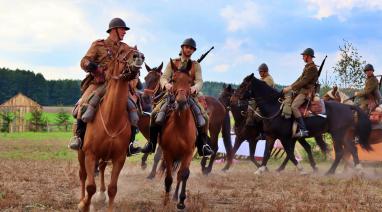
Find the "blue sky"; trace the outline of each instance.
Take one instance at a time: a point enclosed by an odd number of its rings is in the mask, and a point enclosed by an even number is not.
[[[300,55],[305,48],[310,47],[316,50],[316,63],[320,64],[324,56],[329,55],[324,71],[332,77],[332,69],[338,58],[338,47],[345,39],[353,43],[367,62],[372,63],[378,72],[382,66],[380,59],[382,51],[382,0],[267,0],[252,1],[248,0],[222,1],[150,0],[129,0],[125,1],[107,0],[102,1],[80,0],[37,0],[33,1],[9,0],[0,0],[0,67],[18,68],[43,73],[47,79],[81,79],[86,75],[79,67],[80,60],[94,40],[107,37],[106,29],[110,20],[114,17],[122,17],[131,29],[127,34],[124,41],[130,45],[136,45],[145,54],[147,63],[151,66],[158,66],[163,60],[166,64],[170,57],[176,57],[181,43],[186,37],[192,37],[197,41],[198,49],[194,55],[195,60],[212,45],[216,47],[202,63],[204,80],[240,83],[243,77],[253,72],[257,74],[257,66],[264,62],[268,64],[271,73],[277,83],[286,85],[292,83],[300,74],[304,65]],[[142,76],[147,73],[143,69]]]

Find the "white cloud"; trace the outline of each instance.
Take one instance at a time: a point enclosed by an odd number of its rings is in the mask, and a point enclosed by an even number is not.
[[[220,64],[218,65],[217,65],[213,67],[213,71],[218,72],[227,72],[229,70],[230,66],[229,64]]]
[[[254,62],[256,59],[255,55],[251,54],[245,54],[238,56],[236,59],[236,63],[247,63]]]
[[[263,22],[264,22],[263,18],[258,14],[261,14],[260,10],[258,5],[251,1],[245,1],[242,5],[238,6],[228,5],[221,9],[220,14],[226,21],[228,25],[227,27],[228,31],[233,32],[241,30],[244,30],[253,26],[260,26],[264,24]]]
[[[49,1],[41,0],[30,1],[14,0],[2,0],[0,3],[0,33],[1,37],[0,42],[0,47],[3,51],[24,52],[44,52],[58,46],[80,41],[84,41],[94,36],[94,32],[90,27],[78,5],[71,1],[65,1],[53,0]]]
[[[350,14],[352,10],[356,8],[370,10],[382,10],[382,0],[306,0],[310,9],[318,10],[314,16],[315,18],[320,19],[326,18],[332,16],[337,16],[340,20],[344,21]]]
[[[23,70],[29,70],[34,72],[35,73],[39,73],[43,74],[44,78],[49,80],[66,79],[83,79],[86,75],[86,73],[80,68],[79,63],[75,65],[62,67],[49,66],[39,65],[30,64],[8,60],[0,59],[0,67],[3,67],[8,68],[12,70],[18,69]]]

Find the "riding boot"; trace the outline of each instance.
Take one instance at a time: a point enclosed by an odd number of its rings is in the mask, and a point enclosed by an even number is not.
[[[82,121],[86,123],[92,121],[94,118],[96,111],[96,109],[101,99],[97,94],[93,95],[89,101],[88,105],[85,112],[84,113],[81,117]]]
[[[132,156],[130,155],[136,154],[141,152],[141,148],[139,147],[135,147],[134,145],[135,139],[137,132],[137,127],[133,126],[131,128],[131,136],[128,150],[127,155],[128,156]]]
[[[156,149],[156,147],[159,131],[160,133],[161,126],[160,126],[156,124],[152,124],[150,127],[150,129],[149,142],[142,148],[141,152],[144,153],[154,153]]]
[[[78,149],[82,148],[84,138],[86,130],[86,123],[81,120],[82,119],[77,119],[77,126],[75,134],[75,136],[70,139],[70,144],[69,142],[68,148],[75,150],[80,150]]]
[[[302,117],[298,117],[300,118],[296,118],[296,120],[299,126],[299,132],[298,132],[293,136],[298,138],[307,137],[309,133],[307,129],[306,128],[304,121]]]
[[[189,100],[190,108],[194,116],[196,122],[196,126],[199,127],[203,127],[206,123],[205,117],[204,119],[201,109],[198,106],[194,99],[193,98],[189,98]]]
[[[160,125],[158,126],[163,126],[164,123],[166,119],[166,115],[167,109],[168,104],[169,104],[167,99],[164,101],[166,101],[161,107],[157,115],[155,120],[155,124]],[[155,152],[155,149],[154,150]]]
[[[201,156],[208,156],[214,154],[214,152],[211,148],[209,144],[210,142],[210,140],[207,134],[203,128],[204,127],[198,127],[198,134],[196,144],[198,150],[198,154]]]

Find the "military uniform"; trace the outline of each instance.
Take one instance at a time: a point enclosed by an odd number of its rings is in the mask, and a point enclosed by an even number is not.
[[[86,129],[86,122],[91,121],[94,117],[95,112],[101,99],[105,93],[107,81],[106,76],[108,70],[112,64],[110,63],[117,57],[118,60],[124,60],[127,64],[131,64],[134,60],[133,53],[138,51],[136,47],[133,48],[120,41],[113,41],[110,36],[106,40],[102,39],[94,41],[81,61],[80,65],[83,70],[89,74],[87,76],[81,84],[81,89],[83,93],[76,107],[74,114],[77,119],[77,123],[76,136],[71,139],[71,142],[68,147],[74,149],[79,149],[82,144]],[[110,21],[108,32],[109,34],[113,28],[123,28],[128,31],[129,29],[121,18],[115,18]],[[132,142],[130,142],[129,152],[135,152],[139,150],[139,149],[132,146]],[[132,132],[136,132],[136,126],[132,125]],[[133,124],[138,121],[132,121]],[[128,117],[132,117],[130,113]]]
[[[310,94],[311,96],[314,91],[315,83],[317,82],[318,78],[318,71],[316,66],[313,61],[312,63],[307,63],[304,68],[302,75],[291,85],[292,89],[297,95],[291,104],[292,112],[295,118],[299,118],[301,117],[301,113],[298,109],[305,101]]]
[[[378,94],[379,92],[379,83],[377,78],[373,75],[374,76],[367,77],[363,91],[357,93],[356,97],[360,97],[360,108],[366,112],[369,112],[368,105],[369,107],[369,100],[374,100],[376,101],[376,105],[378,105],[379,101],[379,97],[380,98]]]
[[[202,74],[201,68],[199,63],[181,55],[181,58],[173,59],[172,61],[177,68],[180,69],[185,68],[191,60],[191,66],[189,73],[192,79],[192,85],[195,89],[195,94],[188,101],[191,110],[194,116],[198,133],[196,144],[197,146],[199,155],[210,155],[214,153],[208,144],[209,140],[208,135],[208,116],[204,109],[200,104],[197,97],[201,90],[203,85]],[[168,98],[172,97],[166,93],[162,98],[155,106],[151,115],[150,132],[150,140],[142,150],[142,152],[146,153],[150,153],[155,151],[157,140],[158,135],[161,128],[165,121],[167,109],[167,107],[171,100]],[[165,86],[169,83],[171,83],[174,72],[171,65],[171,60],[167,65],[165,70],[163,74],[160,79],[160,86],[165,90]],[[192,48],[196,51],[196,43],[192,38],[188,38],[182,43],[181,47],[183,50],[183,46],[187,46]]]

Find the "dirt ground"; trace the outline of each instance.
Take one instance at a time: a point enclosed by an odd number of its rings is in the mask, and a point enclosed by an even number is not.
[[[367,173],[362,175],[350,174],[338,174],[331,177],[323,176],[324,168],[317,174],[311,174],[307,176],[301,176],[291,167],[283,173],[277,173],[272,171],[261,176],[254,175],[254,166],[247,161],[236,163],[231,171],[225,173],[221,172],[222,164],[217,164],[211,175],[203,176],[196,161],[192,164],[191,175],[189,180],[186,205],[189,211],[341,211],[380,211],[382,207],[382,168],[367,168]],[[79,194],[79,182],[77,176],[78,166],[75,161],[50,161],[14,160],[6,159],[1,161],[0,184],[0,211],[76,211]],[[164,178],[158,177],[153,180],[146,179],[149,170],[141,170],[139,164],[128,161],[125,165],[120,177],[116,203],[116,211],[175,211],[175,202],[163,207],[164,183]],[[105,208],[99,208],[101,212]],[[306,169],[310,168],[305,164]]]

